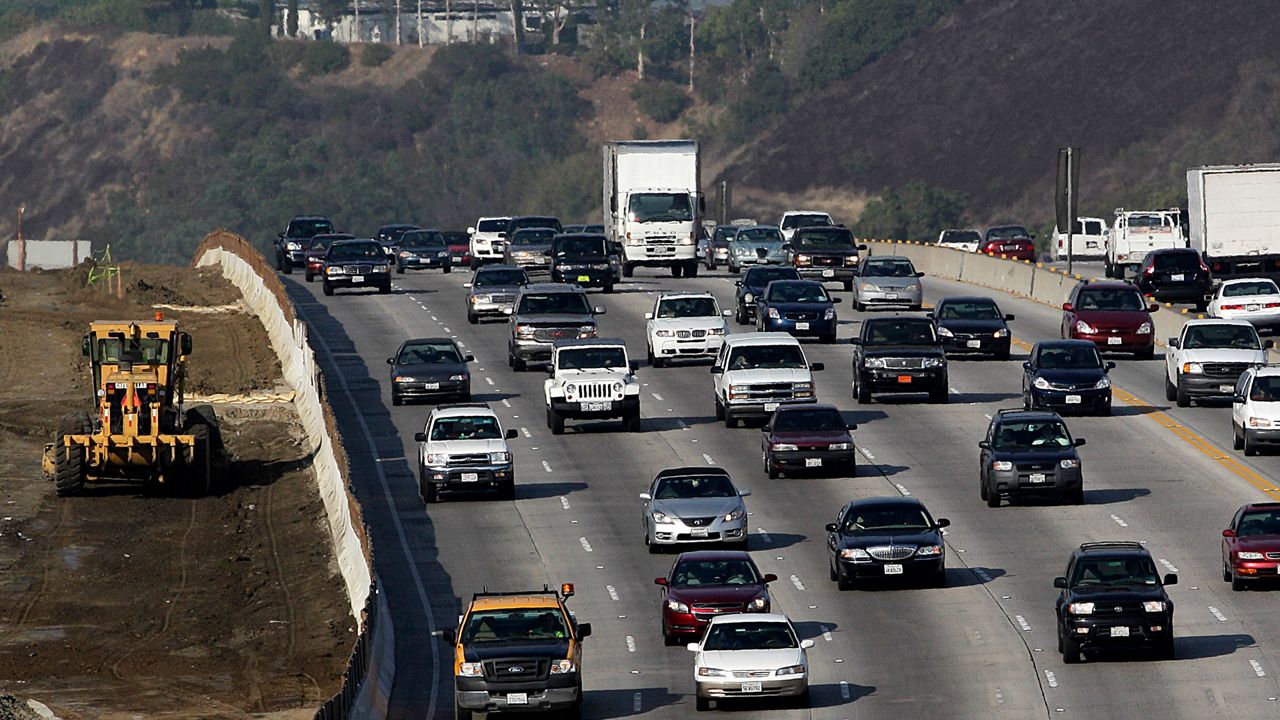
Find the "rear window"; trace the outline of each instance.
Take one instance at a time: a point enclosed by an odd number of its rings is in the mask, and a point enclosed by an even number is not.
[[[1142,297],[1136,290],[1124,289],[1100,289],[1082,290],[1078,298],[1077,307],[1082,310],[1115,311],[1140,311],[1146,307]]]
[[[506,230],[507,221],[500,219],[481,220],[477,226],[477,232],[489,233],[502,232]]]
[[[787,267],[785,268],[779,267],[777,268],[754,268],[748,271],[743,281],[744,285],[752,287],[759,287],[764,286],[775,280],[786,279],[800,279],[798,271],[793,268]]]
[[[569,236],[555,238],[553,245],[553,252],[557,255],[602,255],[606,253],[604,236],[589,236],[583,237]]]
[[[1103,223],[1097,220],[1083,221],[1077,220],[1075,224],[1074,234],[1081,235],[1103,235]]]
[[[977,231],[967,230],[954,230],[944,232],[940,240],[940,244],[949,244],[976,243],[981,241],[981,236]]]
[[[1156,270],[1187,270],[1191,271],[1198,270],[1200,266],[1198,254],[1194,252],[1178,252],[1176,253],[1160,253],[1154,254],[1153,265]]]
[[[990,228],[987,232],[987,240],[995,240],[1018,239],[1029,238],[1029,234],[1027,230],[1020,226],[1009,226],[1005,227]]]

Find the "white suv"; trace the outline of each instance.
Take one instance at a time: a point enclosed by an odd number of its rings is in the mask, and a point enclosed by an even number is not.
[[[1270,340],[1262,342],[1252,324],[1245,320],[1193,319],[1186,323],[1179,337],[1168,339],[1169,350],[1166,354],[1166,400],[1176,401],[1178,407],[1187,407],[1194,398],[1230,396],[1243,371],[1254,365],[1266,363],[1266,350],[1273,344]]]
[[[716,418],[724,421],[726,427],[736,427],[739,420],[748,417],[767,418],[781,404],[817,403],[816,391],[811,372],[823,370],[823,363],[809,363],[798,340],[790,334],[782,332],[736,334],[726,338],[711,368]]]
[[[650,365],[660,369],[668,359],[687,358],[701,359],[716,356],[729,329],[724,319],[732,311],[721,311],[714,296],[708,292],[698,293],[663,293],[656,300],[652,312],[646,313],[647,358]]]
[[[621,418],[626,432],[638,432],[640,428],[640,385],[633,374],[638,365],[629,361],[625,344],[617,338],[556,341],[547,371],[550,377],[543,383],[547,425],[555,435],[563,434],[566,419],[596,419]]]
[[[502,262],[504,256],[506,228],[509,218],[505,217],[480,217],[474,227],[469,227],[467,231],[470,238],[470,269],[475,270],[484,263],[497,262]]]
[[[415,439],[419,444],[419,463],[420,495],[425,503],[436,503],[442,490],[458,490],[469,491],[484,488],[496,489],[502,499],[514,499],[514,476],[512,455],[506,441],[517,437],[514,429],[504,432],[496,414],[485,403],[461,403],[437,406],[428,416],[423,431],[415,434]]]
[[[1232,405],[1231,420],[1234,449],[1244,449],[1245,455],[1256,455],[1261,444],[1274,445],[1280,443],[1280,367],[1254,367],[1246,370],[1235,386]]]

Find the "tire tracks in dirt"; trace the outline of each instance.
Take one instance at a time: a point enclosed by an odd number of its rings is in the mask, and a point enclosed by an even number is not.
[[[62,531],[71,515],[72,502],[62,501],[58,516],[58,520],[45,539],[47,546],[44,552],[45,560],[40,563],[41,571],[41,577],[37,586],[29,592],[19,604],[22,609],[11,624],[15,629],[23,627],[26,623],[35,607],[40,603],[48,589],[49,580],[57,559],[53,556],[63,548],[63,544],[57,541],[62,535]]]

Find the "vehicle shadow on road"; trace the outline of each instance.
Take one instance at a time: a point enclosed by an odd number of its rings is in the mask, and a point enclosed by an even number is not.
[[[792,546],[808,540],[807,536],[798,534],[780,533],[769,532],[767,540],[762,533],[750,533],[749,538],[749,550],[754,551],[777,550]]]
[[[1092,490],[1086,489],[1084,493],[1086,505],[1111,504],[1127,502],[1142,497],[1148,497],[1152,492],[1146,488],[1113,488],[1111,489],[1098,489]]]
[[[693,716],[693,697],[674,693],[663,687],[650,687],[648,688],[605,690],[584,690],[583,695],[583,716],[608,720],[616,718],[632,717],[640,713],[646,713],[655,709],[675,705],[686,700],[690,706],[688,716]],[[636,695],[639,695],[640,709],[636,711]]]
[[[1183,636],[1175,638],[1176,653],[1174,658],[1181,660],[1204,659],[1232,655],[1236,650],[1256,646],[1256,639],[1250,634],[1227,634],[1223,635]]]
[[[793,621],[793,626],[801,640],[808,639],[817,639],[827,632],[836,632],[839,626],[836,622],[822,621]]]
[[[807,708],[812,709],[828,708],[846,705],[873,694],[877,688],[873,686],[862,686],[851,682],[843,684],[837,683],[810,684],[809,688],[810,696]],[[796,707],[794,699],[788,698],[751,698],[713,701],[713,709],[728,713],[755,712],[765,709],[783,709]]]
[[[648,417],[642,418],[642,430],[658,432],[679,430],[689,428],[697,425],[713,424],[717,422],[713,416],[665,416],[661,417]]]
[[[858,465],[856,477],[890,477],[911,469],[909,466],[900,466],[874,462],[861,459]]]
[[[1168,410],[1168,406],[1148,406],[1146,405],[1138,406],[1119,404],[1113,404],[1111,415],[1114,417],[1133,417],[1151,414]]]
[[[503,400],[508,400],[519,397],[518,393],[494,392],[484,393],[474,393],[473,391],[470,402],[489,403],[499,403]]]
[[[516,488],[516,500],[543,499],[564,496],[587,489],[588,484],[581,482],[559,482],[528,484],[521,484],[517,479]]]
[[[950,403],[997,403],[1008,400],[1021,399],[1021,393],[1003,392],[991,392],[957,393],[953,392],[950,396]]]
[[[946,588],[955,588],[974,587],[987,584],[1007,574],[1004,569],[978,566],[969,566],[967,567],[952,567],[946,568]]]

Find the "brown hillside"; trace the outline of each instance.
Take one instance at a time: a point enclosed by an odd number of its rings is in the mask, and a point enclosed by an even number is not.
[[[761,137],[722,175],[759,194],[875,191],[916,179],[964,193],[970,200],[970,214],[977,223],[1007,217],[1039,222],[1049,218],[1056,148],[1068,145],[1082,147],[1082,203],[1098,211],[1146,197],[1170,197],[1185,189],[1184,169],[1195,164],[1274,161],[1280,153],[1280,72],[1280,45],[1274,41],[1274,28],[1280,27],[1280,4],[1263,0],[1216,3],[1193,0],[1134,0],[1078,3],[1055,0],[970,1],[877,62],[791,113],[779,127]]]

